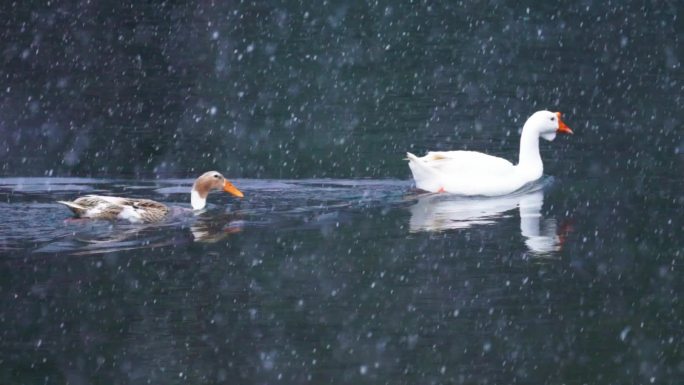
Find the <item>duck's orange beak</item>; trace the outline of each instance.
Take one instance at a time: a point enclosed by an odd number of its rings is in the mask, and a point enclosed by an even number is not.
[[[223,191],[224,191],[233,195],[240,198],[244,197],[244,194],[239,190],[231,183],[226,180],[224,183],[223,187]]]
[[[562,133],[570,134],[574,134],[572,130],[562,121],[561,116],[561,112],[556,112],[556,113],[558,120],[558,127],[557,132]]]

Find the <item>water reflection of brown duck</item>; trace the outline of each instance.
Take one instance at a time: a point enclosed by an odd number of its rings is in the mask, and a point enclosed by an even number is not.
[[[57,201],[71,209],[77,218],[104,219],[108,220],[121,219],[136,223],[145,223],[158,222],[164,220],[170,212],[170,208],[163,204],[152,200],[95,195],[87,195],[72,201]],[[203,174],[194,182],[191,192],[191,203],[193,210],[202,210],[206,205],[206,199],[211,190],[222,190],[238,197],[244,197],[243,193],[239,190],[222,175],[215,171],[210,171]]]
[[[155,248],[178,245],[193,242],[212,243],[217,242],[241,231],[244,223],[237,215],[226,213],[216,214],[204,213],[199,216],[191,218],[189,228],[177,221],[158,224],[134,225],[116,225],[107,229],[93,233],[91,228],[76,232],[74,239],[82,244],[74,254],[83,255],[100,254],[119,251]],[[185,229],[190,229],[191,241]]]
[[[224,213],[217,215],[208,215],[208,213],[199,217],[191,224],[190,229],[194,240],[198,242],[208,243],[212,243],[220,241],[233,234],[241,232],[244,224],[237,214]]]

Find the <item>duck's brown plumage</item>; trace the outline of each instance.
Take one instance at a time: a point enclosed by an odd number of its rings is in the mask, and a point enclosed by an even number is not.
[[[126,219],[135,222],[157,222],[163,220],[170,210],[166,205],[152,200],[146,199],[125,198],[93,195],[89,195],[75,199],[73,202],[61,201],[57,202],[64,204],[70,208],[76,216],[81,218],[104,219],[110,220],[119,219]]]
[[[87,195],[72,201],[57,201],[70,208],[77,217],[84,218],[113,220],[118,219],[124,219],[133,222],[158,222],[164,219],[169,213],[170,209],[164,204],[148,199],[127,198],[96,195]],[[211,190],[220,189],[239,197],[244,195],[229,182],[219,172],[211,171],[202,175],[195,181],[191,194],[194,198],[199,200],[199,204],[193,201],[193,208],[198,209],[204,208],[207,196]]]

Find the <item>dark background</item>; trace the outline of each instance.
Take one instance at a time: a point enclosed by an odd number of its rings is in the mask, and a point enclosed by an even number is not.
[[[682,6],[674,1],[630,2],[583,1],[551,2],[375,2],[371,5],[344,1],[307,2],[125,1],[38,2],[3,2],[0,9],[0,174],[7,176],[60,176],[189,177],[208,169],[219,169],[234,177],[271,178],[340,177],[409,177],[402,159],[406,150],[474,148],[516,159],[518,130],[528,115],[541,108],[560,110],[578,135],[571,141],[551,145],[561,156],[568,145],[581,148],[594,163],[565,165],[575,173],[613,173],[617,152],[639,160],[638,171],[681,165],[682,142]]]
[[[375,2],[371,5],[344,1],[222,2],[17,1],[0,4],[0,371],[1,383],[138,384],[156,383],[337,384],[680,384],[684,376],[683,325],[684,130],[681,2],[540,2]],[[411,186],[403,152],[466,148],[517,159],[518,131],[528,115],[542,107],[561,111],[575,134],[540,145],[549,181],[539,218],[559,250],[536,256],[527,246],[517,202],[495,211],[497,199],[491,200],[489,214],[458,230],[410,232],[418,197]],[[243,200],[212,194],[209,210],[187,220],[148,226],[122,223],[70,221],[68,210],[54,201],[91,193],[144,197],[187,207],[191,179],[208,168],[221,170],[246,192]],[[216,238],[196,239],[196,227]],[[321,181],[313,177],[354,178]]]

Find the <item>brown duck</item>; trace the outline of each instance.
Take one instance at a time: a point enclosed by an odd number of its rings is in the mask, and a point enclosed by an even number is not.
[[[67,206],[72,210],[76,217],[83,218],[112,220],[117,219],[123,219],[132,222],[157,222],[162,220],[170,213],[170,208],[162,203],[147,199],[128,198],[96,195],[87,195],[72,201],[57,201]],[[193,210],[202,210],[206,205],[206,198],[211,190],[222,190],[238,197],[244,197],[243,193],[239,190],[222,175],[215,171],[208,171],[195,180],[191,192],[191,203]]]

